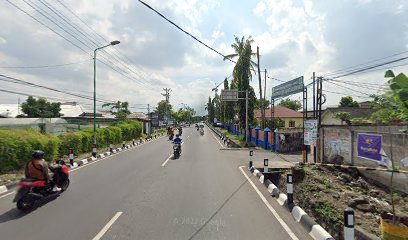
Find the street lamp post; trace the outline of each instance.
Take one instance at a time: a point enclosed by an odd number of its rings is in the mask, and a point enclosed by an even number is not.
[[[97,51],[106,47],[116,45],[120,43],[120,41],[115,40],[106,45],[95,49],[94,52],[94,90],[93,99],[94,107],[93,130],[93,137],[92,156],[95,157],[96,157],[96,55]]]

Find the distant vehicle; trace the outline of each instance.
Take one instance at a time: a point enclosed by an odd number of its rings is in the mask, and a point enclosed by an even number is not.
[[[223,123],[221,122],[217,122],[213,124],[215,125],[213,126],[222,127],[223,125]]]

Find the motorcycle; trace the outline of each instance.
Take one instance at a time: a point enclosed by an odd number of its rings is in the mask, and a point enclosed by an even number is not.
[[[174,135],[175,134],[170,134],[169,136],[169,140],[171,140],[172,142]]]
[[[18,184],[19,188],[17,192],[13,201],[17,203],[17,209],[22,211],[26,211],[32,209],[37,201],[38,201],[52,195],[57,195],[65,191],[68,187],[70,183],[69,174],[69,170],[64,161],[58,160],[55,165],[51,167],[51,172],[54,172],[51,182],[61,190],[57,191],[52,191],[52,186],[47,184],[45,180],[41,180],[26,178],[21,180]]]
[[[204,134],[204,130],[202,128],[200,131],[200,135],[203,136]]]
[[[173,143],[174,158],[175,159],[179,158],[180,156],[181,151],[181,147],[180,144],[175,143],[174,145]]]

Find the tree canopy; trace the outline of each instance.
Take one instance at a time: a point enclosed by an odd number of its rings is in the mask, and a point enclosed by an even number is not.
[[[166,101],[164,100],[160,100],[162,101],[158,102],[156,109],[154,110],[158,115],[159,120],[162,121],[164,120],[164,117],[166,113]],[[169,102],[168,107],[169,113],[170,115],[173,110],[173,107]]]
[[[128,102],[124,102],[118,101],[114,103],[107,103],[102,105],[103,108],[107,107],[110,108],[111,111],[114,116],[115,114],[116,119],[123,121],[127,119],[128,115],[131,113],[128,108],[129,107],[129,103]]]
[[[344,96],[346,97],[342,97],[339,103],[339,107],[360,107],[359,103],[356,100],[355,102],[351,96]]]
[[[290,109],[297,111],[301,109],[302,108],[302,104],[301,103],[299,100],[292,100],[288,98],[286,99],[281,100],[279,104],[277,105],[283,106]]]
[[[38,118],[55,118],[60,117],[63,115],[59,112],[61,111],[60,105],[62,104],[58,103],[52,103],[48,102],[45,98],[39,98],[38,100],[31,96],[29,96],[26,101],[21,104],[21,106],[22,112],[26,115],[24,116],[20,115],[19,117]]]

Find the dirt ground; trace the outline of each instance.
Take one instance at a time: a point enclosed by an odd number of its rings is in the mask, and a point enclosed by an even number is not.
[[[383,211],[391,212],[391,197],[389,192],[385,189],[368,182],[358,174],[358,171],[354,170],[311,166],[313,167],[303,167],[304,171],[295,171],[294,178],[295,182],[294,187],[294,194],[295,204],[301,207],[336,239],[342,239],[343,229],[343,210],[349,207],[353,208],[355,213],[355,224],[364,231],[379,237],[380,235],[379,223],[380,219],[380,213]],[[398,216],[408,216],[408,196],[401,193],[394,193],[395,211]],[[279,188],[286,193],[286,174],[282,174]],[[303,181],[299,180],[300,175],[304,175]]]

